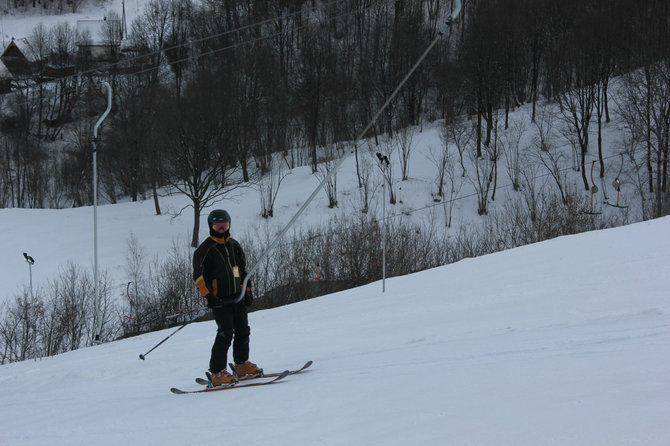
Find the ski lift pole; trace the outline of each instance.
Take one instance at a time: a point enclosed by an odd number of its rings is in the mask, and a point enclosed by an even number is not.
[[[382,292],[385,293],[386,271],[386,238],[387,234],[386,217],[386,188],[390,186],[390,162],[387,156],[383,155],[380,153],[375,153],[380,163],[382,170],[386,172],[384,174],[383,195],[382,218],[383,223],[382,234]],[[388,195],[391,195],[390,190]]]
[[[23,252],[23,255],[29,267],[29,275],[30,293],[31,299],[33,296],[33,290],[32,271],[32,266],[35,262],[34,258],[26,253],[27,252]]]
[[[382,293],[385,293],[386,271],[386,226],[386,221],[382,224],[384,224],[382,236]],[[386,216],[386,189],[387,185],[384,183],[383,190],[383,208],[382,213],[384,221]]]
[[[103,114],[94,125],[92,145],[93,151],[93,198],[94,220],[94,302],[95,306],[94,311],[94,343],[100,343],[101,339],[102,321],[100,321],[100,301],[98,293],[98,254],[97,231],[97,149],[98,129],[111,110],[112,104],[112,89],[108,82],[104,81],[101,84],[106,88],[107,94],[107,108]]]
[[[461,0],[455,0],[454,8],[445,20],[443,25],[429,45],[399,84],[361,132],[357,135],[353,145],[355,147],[373,125],[382,112],[387,108],[410,77],[423,61],[428,54],[437,43],[458,16],[461,9]],[[322,180],[305,202],[287,224],[278,234],[268,248],[261,253],[255,264],[248,272],[244,278],[240,295],[236,298],[225,303],[238,303],[244,298],[246,291],[247,284],[250,278],[259,268],[262,263],[261,261],[276,247],[281,239],[297,220],[318,193],[321,188],[326,184],[343,163],[347,156],[342,156],[331,170]]]

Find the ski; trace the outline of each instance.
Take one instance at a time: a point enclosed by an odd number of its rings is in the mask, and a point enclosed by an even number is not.
[[[278,372],[274,373],[270,373],[264,374],[260,376],[252,376],[237,378],[241,381],[246,381],[254,379],[270,378],[279,376],[285,372]],[[312,361],[310,360],[305,363],[301,368],[294,370],[289,370],[287,375],[292,375],[300,373],[312,365]],[[199,377],[195,379],[196,383],[203,385],[210,385],[211,382],[210,379],[204,379]],[[210,374],[208,371],[206,374],[208,378],[210,378]]]
[[[245,383],[247,384],[240,384],[238,383],[229,385],[214,387],[207,387],[203,389],[193,390],[182,390],[174,387],[170,389],[172,393],[177,394],[185,394],[200,393],[224,390],[237,389],[246,387],[250,387],[266,385],[275,383],[285,378],[289,373],[289,371],[284,371],[272,379],[268,381]]]

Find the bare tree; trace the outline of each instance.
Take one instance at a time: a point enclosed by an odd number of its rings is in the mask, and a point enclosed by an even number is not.
[[[643,68],[624,77],[623,99],[619,107],[631,139],[637,144],[629,144],[630,148],[643,148],[642,158],[646,166],[647,190],[654,195],[654,213],[656,217],[663,215],[664,201],[668,192],[668,166],[670,150],[670,64],[667,60]],[[633,155],[630,159],[635,159],[640,157]]]
[[[2,169],[3,182],[5,185],[7,198],[11,206],[32,208],[43,207],[49,185],[48,170],[51,163],[45,149],[36,138],[21,136],[5,137],[2,141],[4,148],[0,162]]]
[[[370,159],[367,157],[363,157],[358,165],[359,190],[360,204],[360,209],[363,214],[367,214],[370,208],[370,202],[376,187],[372,185],[372,172],[373,168]]]
[[[67,2],[70,5],[72,14],[73,13],[77,13],[80,7],[84,4],[85,0],[71,0]]]
[[[519,191],[521,187],[521,178],[522,156],[520,150],[521,139],[526,131],[527,126],[523,120],[519,119],[514,119],[512,122],[510,127],[505,131],[504,154],[506,161],[507,172],[512,184],[514,190]]]
[[[159,121],[164,126],[162,133],[167,160],[166,177],[171,187],[189,198],[193,209],[194,223],[191,245],[197,248],[199,241],[200,213],[210,205],[222,199],[244,184],[239,167],[236,162],[236,153],[232,147],[224,113],[219,104],[227,102],[224,93],[226,83],[214,75],[203,72],[200,77],[186,87],[183,98],[178,105],[175,100]]]
[[[554,149],[554,146],[556,135],[554,128],[554,115],[548,106],[542,106],[536,116],[536,119],[532,121],[536,132],[532,143],[537,150],[544,151],[549,151]]]
[[[71,205],[77,207],[92,204],[92,173],[90,168],[92,161],[91,144],[92,132],[91,130],[92,126],[86,121],[81,121],[76,124],[67,140],[67,144],[63,148],[63,160],[59,174],[64,180],[65,195],[70,201]]]
[[[570,37],[565,41],[564,50],[570,56],[563,62],[561,71],[563,85],[558,97],[559,104],[561,110],[560,115],[577,140],[580,153],[582,177],[585,190],[591,190],[586,174],[585,164],[589,146],[590,126],[598,95],[599,75],[597,62],[598,58],[598,50],[595,44],[595,37],[591,28],[590,15],[578,16],[576,25],[571,29]]]
[[[409,169],[410,157],[414,148],[412,141],[412,131],[410,127],[405,127],[396,131],[394,136],[390,138],[389,142],[394,146],[395,151],[397,154],[401,169],[402,177],[402,181],[408,180],[409,176]]]
[[[39,320],[38,331],[38,339],[40,339],[41,349],[41,356],[49,356],[63,351],[63,334],[60,328],[60,309],[57,296],[49,292],[43,300],[44,301],[43,312]],[[38,295],[43,293],[38,289]]]
[[[393,147],[387,136],[379,145],[380,152],[377,153],[377,157],[381,160],[384,159],[384,162],[378,162],[377,165],[382,175],[383,180],[389,194],[388,199],[390,204],[396,204],[396,193],[394,189],[393,165],[390,161],[392,158]],[[373,153],[372,148],[369,152]]]
[[[325,143],[322,133],[321,123],[323,119],[326,88],[331,73],[329,63],[332,64],[333,60],[331,56],[333,48],[327,33],[319,33],[312,30],[303,34],[305,41],[301,43],[302,61],[300,78],[300,85],[297,91],[297,99],[300,103],[300,109],[303,116],[307,139],[309,144],[312,172],[316,173],[318,169],[317,150],[319,146]]]
[[[496,196],[498,180],[498,162],[501,156],[500,154],[501,150],[499,147],[503,147],[502,151],[504,152],[504,146],[501,140],[500,131],[503,124],[500,123],[501,110],[496,110],[491,116],[493,123],[492,145],[490,142],[490,147],[487,147],[487,152],[489,155],[493,164],[493,188],[491,196],[491,200],[494,201]]]
[[[107,12],[102,28],[100,31],[101,35],[97,37],[101,40],[104,45],[107,45],[113,48],[117,48],[120,44],[123,37],[122,34],[122,28],[121,19],[119,15],[116,11],[112,10]]]
[[[443,197],[445,184],[446,172],[450,160],[448,143],[442,138],[443,144],[441,148],[436,150],[433,146],[429,147],[429,153],[428,158],[436,168],[436,175],[435,184],[437,188],[437,192],[436,193],[437,197]]]
[[[62,133],[65,124],[73,120],[72,112],[78,98],[79,80],[77,76],[60,76],[54,84],[54,91],[50,91],[48,103],[44,121],[46,125],[44,138],[50,141],[54,141]],[[58,69],[66,70],[74,66],[74,62],[77,46],[77,36],[76,29],[70,26],[66,21],[57,25],[51,30],[53,43],[52,52],[50,56],[51,63]]]
[[[171,14],[170,0],[151,0],[145,4],[144,10],[131,24],[131,30],[129,38],[135,48],[145,54],[152,69],[149,72],[149,83],[154,84],[158,82],[159,78],[159,68],[164,61],[164,49],[166,45],[168,37]]]
[[[93,312],[91,294],[93,287],[91,277],[80,268],[70,262],[61,272],[57,280],[52,284],[51,292],[57,298],[59,310],[58,316],[59,326],[63,341],[62,348],[66,351],[78,349],[85,342],[93,338],[93,334],[96,330],[95,323],[90,317]]]
[[[28,290],[24,289],[20,296],[16,297],[14,301],[8,304],[5,315],[0,322],[0,338],[3,345],[3,350],[2,354],[3,362],[8,362],[21,361],[36,357],[38,353],[37,339],[39,322],[39,318],[43,310],[43,304],[38,296],[31,296]]]
[[[283,166],[282,162],[273,162],[273,166],[265,176],[258,181],[258,188],[261,205],[261,217],[266,218],[273,217],[274,211],[274,204],[278,195],[279,189],[283,180],[290,172],[285,172]]]
[[[522,184],[522,190],[523,200],[525,205],[529,220],[533,223],[537,221],[538,217],[541,197],[540,192],[541,187],[538,183],[540,177],[538,164],[534,162],[524,162],[524,168],[520,171],[520,176]]]
[[[623,137],[623,148],[625,155],[631,166],[630,172],[626,172],[630,182],[635,188],[640,201],[640,207],[642,214],[642,219],[647,220],[653,217],[654,213],[649,209],[647,193],[649,186],[649,181],[646,166],[646,155],[645,145],[641,136],[636,134],[635,130],[629,128],[629,132]]]
[[[596,89],[594,84],[588,84],[582,86],[569,89],[559,95],[559,100],[561,104],[562,115],[567,125],[577,140],[580,153],[582,177],[584,186],[587,191],[591,188],[587,179],[585,165],[589,144],[589,129],[595,101]]]
[[[443,204],[443,208],[445,216],[445,225],[451,228],[453,212],[453,208],[458,197],[463,184],[464,184],[465,177],[456,173],[456,164],[447,160],[445,167],[445,172],[447,179],[448,188],[447,189],[448,193],[444,195]]]
[[[318,165],[318,169],[316,173],[317,178],[321,181],[326,178],[336,166],[337,162],[337,155],[338,151],[336,148],[336,144],[327,144],[324,150],[324,161]],[[330,176],[330,177],[323,186],[328,198],[329,205],[327,206],[330,208],[336,207],[338,203],[337,196],[337,172],[336,172]]]
[[[479,215],[486,215],[488,212],[488,202],[495,177],[495,164],[496,166],[495,154],[491,148],[484,146],[484,150],[481,156],[477,156],[476,152],[469,150],[467,152],[471,165],[471,169],[468,175],[469,180],[474,187],[476,192],[478,205],[477,211]]]
[[[565,155],[558,149],[554,148],[553,144],[549,144],[545,146],[537,146],[537,139],[534,153],[535,159],[541,163],[550,175],[557,187],[559,191],[563,204],[568,205],[567,177],[565,171],[565,166],[563,162]],[[549,143],[546,139],[543,143]]]
[[[445,144],[452,143],[456,146],[459,156],[459,162],[461,166],[461,174],[464,178],[466,175],[466,169],[464,161],[464,155],[470,147],[474,138],[474,126],[466,120],[449,122],[445,121],[445,126],[441,138]]]
[[[39,23],[33,30],[27,41],[27,48],[28,54],[26,56],[37,61],[37,69],[41,74],[49,60],[49,56],[53,53],[54,41],[53,43],[54,35],[53,30],[48,30],[43,23]],[[36,134],[37,138],[42,138],[43,134],[43,126],[46,104],[48,100],[47,90],[46,86],[43,82],[39,82],[35,87],[31,86],[26,88],[36,89],[37,101]]]
[[[129,333],[138,333],[147,322],[155,316],[148,311],[150,304],[150,282],[151,280],[148,262],[144,249],[140,244],[134,234],[131,234],[127,241],[126,260],[125,270],[127,283],[125,296],[128,300],[124,306],[126,310],[123,316],[124,319],[122,323],[124,332]]]
[[[193,23],[194,5],[191,0],[172,0],[170,5],[169,31],[166,39],[168,48],[165,52],[166,57],[174,75],[174,84],[177,98],[181,97],[182,84],[184,75],[187,71],[189,67],[189,55],[191,47],[188,42],[192,32],[191,23]]]

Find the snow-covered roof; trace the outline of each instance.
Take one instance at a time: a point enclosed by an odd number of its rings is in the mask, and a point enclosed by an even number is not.
[[[111,43],[118,43],[121,38],[120,32],[121,28],[121,24],[120,20],[77,20],[77,33],[79,36],[79,44],[103,45],[107,45]]]

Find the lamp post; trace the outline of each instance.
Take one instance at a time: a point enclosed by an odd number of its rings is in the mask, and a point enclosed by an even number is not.
[[[23,252],[23,255],[25,259],[29,266],[30,294],[31,298],[33,297],[32,276],[32,266],[35,262],[34,258],[26,253],[27,252]]]
[[[107,108],[103,114],[94,125],[92,145],[93,151],[93,197],[94,219],[94,301],[95,305],[94,314],[94,324],[95,336],[94,343],[100,343],[101,321],[98,321],[100,312],[98,290],[98,255],[97,232],[97,149],[96,145],[98,140],[98,129],[111,110],[112,102],[112,89],[108,82],[101,82],[106,89],[107,93]]]
[[[386,178],[390,164],[388,157],[378,152],[377,151],[376,155],[380,162],[383,171],[385,171],[383,189],[383,207],[382,214],[383,218],[382,229],[382,292],[385,293],[386,265],[386,228],[385,224],[386,214],[385,208],[386,198],[386,188],[388,182]]]

